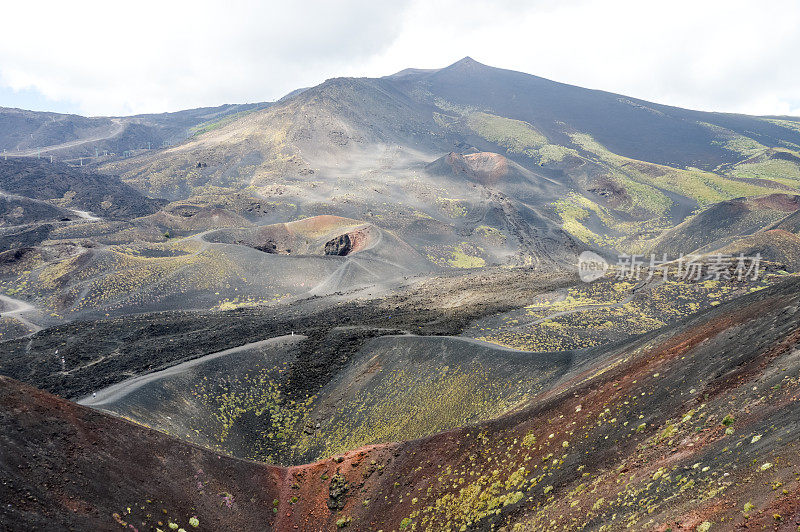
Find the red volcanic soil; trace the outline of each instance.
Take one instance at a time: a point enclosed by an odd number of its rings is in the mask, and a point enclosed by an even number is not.
[[[377,235],[377,230],[374,226],[367,225],[357,228],[347,233],[350,239],[352,249],[351,249],[350,254],[352,254],[369,248],[376,241]]]
[[[446,156],[446,161],[452,168],[455,175],[464,174],[471,180],[479,182],[484,185],[490,186],[496,183],[508,174],[508,160],[503,156],[495,153],[485,152],[464,155],[459,153],[452,152]]]
[[[750,201],[757,206],[761,208],[777,210],[789,213],[797,211],[800,207],[800,196],[787,194],[771,194],[769,195],[753,198]]]
[[[318,463],[285,469],[228,458],[68,402],[5,378],[0,381],[2,506],[0,522],[14,531],[38,528],[121,529],[120,521],[139,530],[149,529],[156,520],[175,519],[185,530],[192,515],[204,530],[509,530],[568,530],[605,527],[609,530],[730,530],[742,528],[796,530],[800,522],[800,354],[800,278],[793,278],[698,314],[669,329],[654,332],[587,359],[580,374],[574,374],[518,412],[499,419],[413,441],[359,449]]]
[[[779,268],[794,272],[800,271],[800,237],[793,233],[782,229],[770,229],[743,237],[722,248],[720,252],[735,255],[742,254],[749,256],[760,255],[764,261],[769,261],[775,269]]]
[[[374,459],[391,462],[387,448],[375,446],[358,450],[325,462],[287,469],[223,456],[170,437],[156,431],[81,406],[0,375],[0,421],[2,425],[0,464],[0,530],[167,530],[171,521],[186,530],[321,530],[335,527],[337,498],[331,497],[330,482],[339,474],[349,479],[343,494],[354,493],[371,472],[381,475]],[[191,526],[193,516],[200,526]]]
[[[291,524],[302,529],[332,529],[337,520],[349,519],[356,530],[399,530],[405,518],[406,529],[426,530],[495,529],[521,522],[524,530],[571,529],[607,525],[612,529],[692,530],[707,521],[720,531],[743,525],[796,530],[800,516],[800,464],[795,443],[800,435],[800,355],[796,349],[800,336],[800,283],[794,278],[780,286],[719,307],[680,325],[676,330],[653,334],[612,352],[584,372],[538,398],[531,406],[513,416],[419,440],[349,455],[340,465],[329,461],[294,469],[301,494]],[[342,508],[332,517],[321,505],[328,494],[329,479],[336,470],[352,485]],[[745,503],[753,506],[744,515]]]
[[[299,233],[304,235],[309,234],[314,234],[321,235],[334,230],[338,227],[363,223],[355,220],[334,215],[318,215],[284,224],[291,234]]]
[[[74,404],[5,377],[0,377],[0,478],[0,530],[153,530],[155,526],[167,531],[170,520],[187,530],[194,529],[188,521],[195,515],[199,521],[199,530],[268,530],[276,523],[272,505],[282,481],[283,469],[225,457],[174,439],[152,430]]]

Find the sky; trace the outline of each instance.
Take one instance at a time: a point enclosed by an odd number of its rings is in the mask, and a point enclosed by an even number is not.
[[[336,76],[383,76],[408,67],[441,68],[467,55],[487,65],[521,71],[566,83],[615,92],[652,101],[701,110],[800,116],[800,3],[796,0],[673,0],[665,3],[635,0],[404,0],[222,1],[184,0],[54,1],[25,0],[3,5],[3,29],[0,33],[0,106],[95,115],[117,115],[170,111],[204,106],[274,100],[297,88],[311,86]]]

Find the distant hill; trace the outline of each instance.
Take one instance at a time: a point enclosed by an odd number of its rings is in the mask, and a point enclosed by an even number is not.
[[[48,310],[70,316],[181,308],[216,308],[353,289],[422,272],[519,266],[550,270],[574,266],[578,254],[590,248],[604,253],[707,253],[724,247],[753,249],[795,244],[784,234],[757,235],[779,223],[799,225],[791,216],[800,190],[800,122],[788,117],[758,117],[686,110],[564,84],[518,72],[494,68],[467,58],[439,70],[408,69],[383,78],[332,78],[314,87],[293,91],[276,103],[233,106],[136,117],[86,118],[17,111],[0,113],[0,131],[14,131],[15,147],[39,150],[44,144],[52,147],[41,159],[3,158],[1,190],[28,199],[8,198],[2,207],[4,241],[11,247],[81,243],[79,258],[62,262],[46,260],[32,268],[9,270],[6,288]],[[320,237],[290,232],[302,220],[352,219],[382,241],[368,253],[343,256],[365,232],[351,228]],[[107,223],[74,220],[77,211],[89,211]],[[50,164],[48,152],[76,158]],[[773,250],[769,253],[794,269],[794,261]],[[106,145],[114,155],[91,154]],[[125,285],[124,296],[111,288]]]
[[[714,251],[742,237],[747,237],[770,228],[774,224],[783,229],[783,220],[792,220],[800,208],[800,195],[774,194],[768,196],[749,198],[738,198],[713,205],[695,216],[663,234],[657,241],[653,251],[660,256],[663,252],[674,258],[681,254],[696,252],[705,253]]]
[[[296,217],[332,214],[368,221],[373,216],[402,220],[403,225],[420,225],[422,213],[439,221],[433,209],[456,200],[477,205],[483,191],[502,195],[518,216],[537,228],[555,224],[584,246],[631,251],[653,244],[655,238],[705,207],[734,198],[800,192],[800,121],[789,117],[762,117],[688,110],[564,84],[527,74],[488,66],[467,57],[443,69],[407,69],[383,78],[332,78],[315,87],[294,90],[273,104],[234,105],[161,114],[111,118],[89,118],[5,109],[0,114],[0,147],[21,153],[82,157],[105,173],[117,175],[146,195],[177,200],[247,193],[279,212],[295,212]],[[460,173],[441,168],[438,161],[450,152],[478,169]],[[482,225],[455,228],[463,234]],[[499,209],[499,195],[488,201]],[[464,182],[474,190],[465,198]]]
[[[718,142],[718,132],[707,124],[768,144],[784,141],[796,144],[800,141],[800,132],[757,117],[731,114],[694,111],[658,104],[616,94],[573,86],[518,72],[491,67],[467,57],[446,68],[408,80],[410,84],[422,86],[435,97],[442,98],[457,106],[488,110],[494,114],[532,124],[547,137],[560,143],[568,143],[570,131],[588,133],[609,150],[620,155],[657,164],[699,167],[709,169],[735,158],[734,153]]]
[[[110,157],[137,150],[153,149],[183,141],[197,133],[218,126],[221,120],[266,107],[267,103],[250,104],[230,104],[214,107],[193,109],[170,113],[148,114],[120,117],[85,117],[77,115],[30,111],[20,109],[0,107],[0,152],[8,156],[20,157],[42,155],[60,160],[80,158],[101,159],[106,160]]]
[[[7,160],[0,160],[0,192],[40,200],[52,200],[54,206],[93,212],[96,216],[111,218],[128,218],[147,215],[157,211],[164,202],[146,197],[142,194],[117,178],[58,163],[51,163],[46,160],[11,158]]]

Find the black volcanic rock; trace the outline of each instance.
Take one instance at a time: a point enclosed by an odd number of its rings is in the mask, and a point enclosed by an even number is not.
[[[324,251],[325,255],[345,256],[349,254],[352,249],[352,243],[349,234],[343,234],[326,242]]]

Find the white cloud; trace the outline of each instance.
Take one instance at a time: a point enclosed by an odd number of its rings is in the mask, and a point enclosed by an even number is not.
[[[83,111],[93,114],[161,111],[231,102],[272,100],[300,86],[318,83],[350,64],[359,62],[388,46],[396,36],[395,13],[406,5],[400,0],[389,10],[370,0],[353,0],[271,3],[233,0],[224,2],[147,0],[135,2],[18,2],[4,7],[4,27],[0,35],[0,82],[15,89],[34,88],[50,99],[77,101]]]
[[[468,55],[490,65],[519,70],[561,81],[685,107],[738,112],[800,115],[800,65],[795,56],[800,47],[800,4],[793,0],[774,0],[769,3],[746,0],[679,0],[660,4],[629,0],[540,0],[536,1],[412,0],[387,3],[363,0],[288,2],[147,2],[130,3],[86,2],[20,2],[4,8],[4,28],[0,36],[0,83],[15,88],[33,88],[50,99],[75,101],[85,113],[100,114],[161,111],[231,102],[272,100],[295,88],[310,85],[336,75],[383,75],[407,67],[436,68]]]

